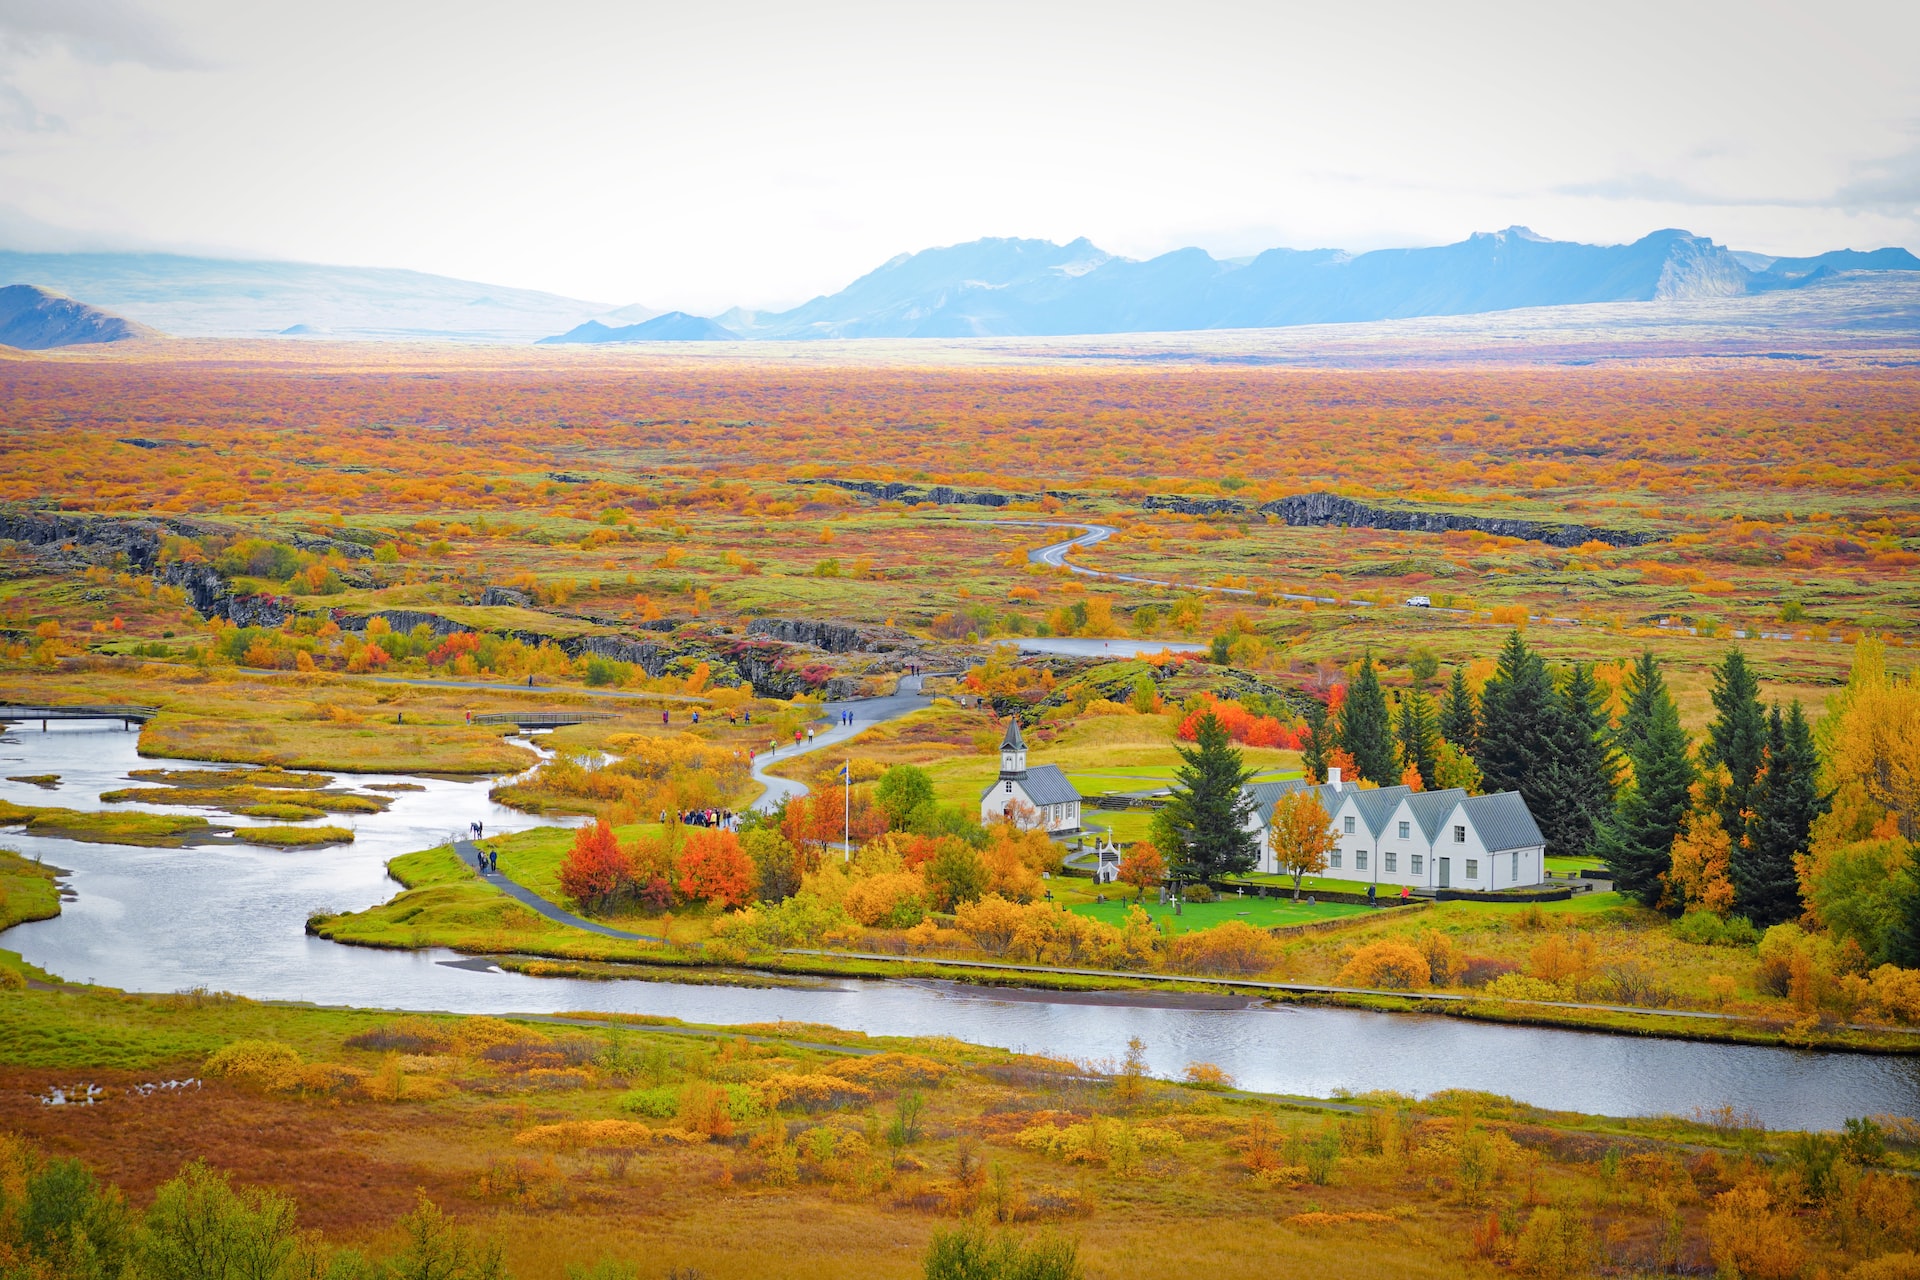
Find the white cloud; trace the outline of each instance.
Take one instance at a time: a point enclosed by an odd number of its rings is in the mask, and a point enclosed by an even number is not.
[[[0,191],[40,222],[236,253],[413,267],[598,298],[698,310],[789,302],[838,287],[895,253],[987,235],[1081,236],[1134,257],[1195,243],[1226,255],[1265,248],[1436,243],[1519,222],[1558,237],[1620,242],[1670,224],[1773,253],[1920,240],[1910,122],[1920,117],[1920,81],[1905,53],[1920,43],[1920,8],[1857,0],[1671,4],[1631,0],[1585,9],[1529,3],[1423,4],[975,0],[967,4],[748,0],[727,6],[568,0],[534,8],[512,0],[337,0],[305,7],[245,0],[171,0],[160,13],[106,0],[0,0],[0,79],[57,132],[10,132],[0,153]]]

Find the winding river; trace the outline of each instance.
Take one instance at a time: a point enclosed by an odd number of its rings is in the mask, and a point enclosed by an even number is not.
[[[1159,1005],[1072,1000],[1038,993],[1011,995],[940,983],[832,981],[796,990],[535,979],[463,964],[449,952],[400,953],[346,947],[307,937],[302,924],[311,910],[359,910],[397,892],[383,865],[396,854],[436,844],[475,819],[502,833],[540,821],[490,803],[487,783],[356,775],[335,785],[417,782],[383,814],[329,818],[356,828],[355,844],[317,851],[281,852],[234,840],[186,849],[140,849],[0,832],[0,842],[70,870],[74,898],[57,919],[15,927],[0,942],[59,977],[146,992],[204,987],[259,998],[385,1008],[487,1013],[586,1010],[655,1014],[719,1024],[789,1020],[819,1022],[881,1034],[934,1034],[1076,1059],[1114,1059],[1139,1035],[1155,1073],[1174,1076],[1195,1060],[1216,1062],[1249,1088],[1315,1096],[1379,1088],[1422,1094],[1449,1087],[1485,1089],[1545,1106],[1619,1115],[1682,1113],[1729,1104],[1774,1127],[1836,1127],[1850,1115],[1920,1112],[1920,1060],[1717,1045],[1479,1024],[1445,1018],[1222,1001],[1201,1009],[1172,996]],[[17,726],[0,737],[0,775],[59,774],[57,791],[0,780],[0,795],[19,803],[97,809],[99,792],[126,784],[127,771],[156,764],[136,757],[136,735],[114,728]]]

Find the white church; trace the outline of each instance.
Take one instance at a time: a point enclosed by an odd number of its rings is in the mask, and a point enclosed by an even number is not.
[[[1077,833],[1081,824],[1081,796],[1057,765],[1028,766],[1026,747],[1017,716],[1009,716],[1007,728],[1000,748],[1001,768],[998,778],[983,791],[980,803],[981,822],[1009,821],[1025,828],[1045,830],[1049,835]]]
[[[1522,796],[1514,791],[1472,796],[1459,789],[1416,792],[1403,785],[1366,789],[1343,781],[1339,769],[1328,769],[1328,782],[1312,787],[1300,780],[1253,784],[1242,789],[1255,803],[1247,825],[1260,841],[1260,872],[1283,874],[1268,837],[1274,804],[1284,793],[1311,788],[1328,814],[1338,845],[1328,856],[1327,877],[1399,888],[1493,891],[1542,884],[1545,879],[1545,841]]]

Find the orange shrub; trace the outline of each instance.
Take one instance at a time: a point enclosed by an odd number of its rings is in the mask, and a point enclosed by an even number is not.
[[[1342,985],[1397,990],[1426,986],[1431,980],[1431,971],[1426,956],[1407,943],[1395,940],[1382,940],[1363,945],[1339,972],[1335,980]]]

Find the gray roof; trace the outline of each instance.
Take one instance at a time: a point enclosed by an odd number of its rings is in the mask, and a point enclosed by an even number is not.
[[[1301,779],[1289,779],[1282,781],[1254,783],[1242,788],[1243,794],[1250,796],[1254,803],[1256,817],[1262,827],[1269,826],[1274,806],[1282,795],[1292,792],[1309,789],[1313,791],[1330,817],[1339,806],[1344,796],[1352,791],[1351,786],[1341,791],[1323,783],[1310,786]]]
[[[1465,799],[1462,807],[1485,848],[1491,852],[1539,846],[1544,846],[1545,841],[1522,796],[1516,792],[1502,792]]]
[[[1409,807],[1427,843],[1431,844],[1437,841],[1441,826],[1457,804],[1466,798],[1466,792],[1460,787],[1436,791],[1416,793],[1408,797]]]
[[[1078,802],[1082,798],[1062,770],[1056,765],[1031,766],[1024,775],[1015,779],[1020,783],[1030,801],[1037,806]],[[997,779],[981,792],[982,799],[1001,785],[1001,780]]]
[[[1010,716],[1001,747],[1001,751],[1016,750],[1026,750],[1025,745],[1017,716]]]
[[[1356,797],[1356,809],[1361,820],[1372,835],[1376,837],[1380,836],[1392,814],[1398,807],[1399,803],[1411,793],[1407,785],[1397,784],[1390,787],[1369,788],[1359,791]]]

